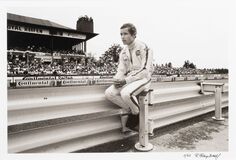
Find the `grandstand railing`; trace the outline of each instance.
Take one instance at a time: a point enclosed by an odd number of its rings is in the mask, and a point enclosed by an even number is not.
[[[92,85],[85,86],[44,88],[24,89],[8,90],[8,153],[36,153],[45,152],[62,153],[73,152],[109,142],[127,138],[127,136],[121,133],[120,115],[125,113],[123,110],[106,100],[104,94],[107,85]],[[153,119],[155,129],[184,120],[210,112],[215,110],[215,98],[213,93],[201,94],[201,86],[195,81],[186,82],[177,82],[155,83],[151,84],[154,91],[154,105],[149,108],[149,113],[150,119]],[[227,80],[221,80],[224,84],[224,92],[222,95],[222,108],[228,107],[228,89]],[[129,136],[135,136],[135,134]]]

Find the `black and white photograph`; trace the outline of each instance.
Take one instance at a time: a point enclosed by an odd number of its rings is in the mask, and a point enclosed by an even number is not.
[[[136,1],[83,0],[17,1],[0,1],[1,29],[1,119],[2,123],[1,150],[4,159],[118,159],[155,159],[216,160],[231,159],[236,156],[232,149],[235,145],[235,127],[234,123],[235,104],[233,96],[235,84],[232,52],[235,47],[234,23],[235,1],[227,0],[144,0]]]

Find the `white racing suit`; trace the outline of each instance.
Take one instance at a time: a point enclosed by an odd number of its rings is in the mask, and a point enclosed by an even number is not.
[[[115,74],[114,78],[119,79],[125,79],[126,83],[123,87],[117,88],[113,85],[112,85],[105,91],[105,95],[107,99],[121,107],[127,109],[128,111],[131,110],[132,114],[137,115],[139,112],[139,103],[136,97],[136,96],[144,90],[150,87],[151,77],[151,75],[153,71],[153,53],[151,49],[149,48],[143,43],[139,41],[135,40],[133,43],[125,47],[121,52],[119,56],[119,63],[116,75]]]

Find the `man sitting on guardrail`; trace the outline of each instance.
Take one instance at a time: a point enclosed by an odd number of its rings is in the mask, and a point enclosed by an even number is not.
[[[126,45],[119,55],[119,63],[116,75],[113,77],[114,83],[105,91],[105,95],[107,99],[130,112],[131,110],[132,115],[126,116],[121,117],[122,129],[123,133],[130,130],[126,127],[133,129],[138,125],[139,116],[138,118],[139,110],[139,104],[138,100],[136,96],[144,90],[150,87],[151,79],[151,75],[153,71],[153,53],[151,49],[144,43],[136,40],[136,33],[137,35],[136,27],[130,23],[126,23],[121,26],[120,31],[121,38],[124,45]],[[130,121],[134,121],[135,124],[129,123]]]

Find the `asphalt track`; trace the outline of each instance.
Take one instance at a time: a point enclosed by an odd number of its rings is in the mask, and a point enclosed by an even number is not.
[[[190,119],[183,121],[167,126],[160,128],[154,130],[154,136],[149,138],[149,142],[154,145],[154,149],[149,152],[184,152],[182,153],[191,152],[228,152],[228,142],[229,137],[228,132],[228,109],[224,109],[222,113],[222,117],[225,118],[225,121],[215,121],[211,118],[215,114],[212,112]],[[76,152],[77,153],[105,152],[140,152],[135,149],[134,145],[138,142],[138,136],[135,136],[128,139],[123,140],[109,143],[97,146]]]

